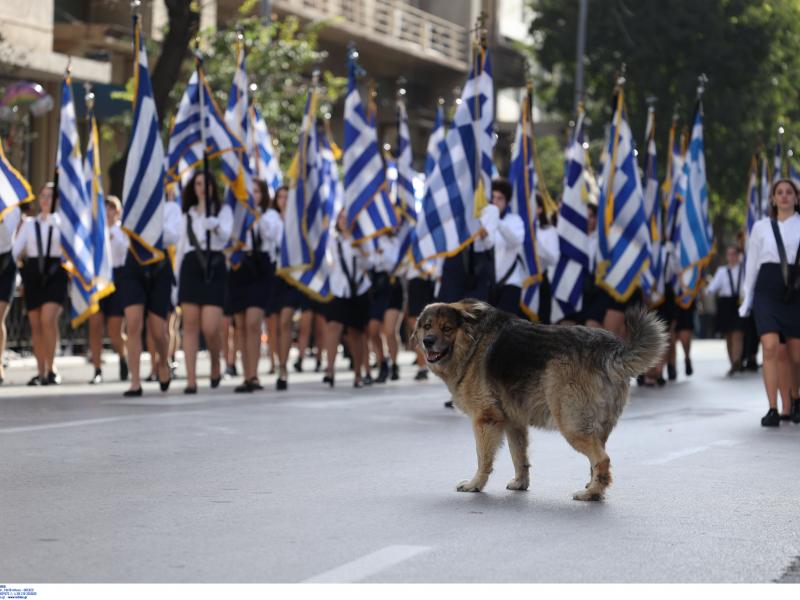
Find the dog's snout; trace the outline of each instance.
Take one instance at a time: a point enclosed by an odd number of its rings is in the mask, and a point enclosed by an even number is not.
[[[426,349],[429,349],[433,347],[436,342],[436,336],[434,335],[426,335],[423,340],[423,344]]]

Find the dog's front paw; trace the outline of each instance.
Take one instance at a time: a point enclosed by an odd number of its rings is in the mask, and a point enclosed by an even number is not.
[[[474,479],[473,480],[463,481],[457,486],[457,491],[462,492],[481,492],[486,483],[485,481],[481,482]]]
[[[515,478],[510,481],[509,482],[506,487],[509,490],[522,491],[526,491],[529,487],[529,480],[528,476],[523,478]]]
[[[584,501],[600,501],[604,499],[603,494],[593,490],[586,489],[576,492],[573,496],[573,500]]]

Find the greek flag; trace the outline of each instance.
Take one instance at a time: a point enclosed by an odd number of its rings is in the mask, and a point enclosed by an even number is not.
[[[494,140],[493,113],[493,81],[488,49],[479,49],[454,117],[453,125],[439,147],[439,156],[435,167],[426,181],[427,190],[423,204],[423,213],[419,215],[417,226],[418,243],[414,258],[418,264],[425,259],[441,256],[453,256],[473,241],[480,228],[479,216],[483,208],[488,205],[491,187],[492,155]]]
[[[305,111],[301,126],[300,143],[291,170],[291,182],[284,214],[284,231],[281,247],[279,274],[284,275],[300,270],[306,269],[312,266],[312,254],[315,248],[308,234],[308,212],[313,196],[319,187],[317,124],[316,116],[318,101],[318,92],[315,85],[308,93]]]
[[[31,189],[30,185],[25,179],[11,164],[4,153],[2,145],[2,140],[0,138],[0,222],[1,224],[6,215],[22,204],[33,200],[35,196]]]
[[[92,302],[94,272],[92,250],[92,221],[91,208],[86,194],[87,190],[85,181],[75,112],[71,89],[71,78],[68,74],[62,82],[59,136],[57,157],[58,179],[58,213],[61,221],[60,228],[64,267],[72,275],[70,285],[71,322],[75,328],[99,308]]]
[[[645,213],[650,231],[651,249],[650,266],[642,274],[642,285],[645,295],[649,296],[656,286],[659,279],[659,273],[661,269],[661,246],[660,229],[661,217],[658,202],[659,188],[657,170],[657,155],[655,139],[655,111],[651,105],[648,112],[648,118],[646,128],[646,145],[647,149],[643,187],[644,191],[644,203]]]
[[[769,215],[770,195],[770,180],[768,170],[768,161],[765,155],[762,157],[761,172],[760,199],[759,210],[757,214],[757,220]]]
[[[325,259],[329,235],[335,207],[341,204],[342,190],[334,153],[326,136],[320,133],[316,137],[316,164],[318,185],[312,196],[306,215],[308,226],[309,240],[312,245],[311,265],[299,272],[282,273],[285,280],[316,300],[326,302],[333,298],[329,283],[329,276]]]
[[[597,283],[619,302],[627,301],[639,285],[641,273],[650,266],[650,236],[644,208],[643,192],[635,156],[634,140],[625,115],[623,92],[620,88],[617,98],[617,104],[609,136],[609,159],[604,165],[598,209],[598,247],[601,255],[597,267]]]
[[[533,128],[530,120],[531,110],[531,99],[529,94],[521,107],[521,116],[516,130],[513,154],[509,171],[509,178],[512,185],[512,194],[510,210],[520,216],[525,226],[525,234],[521,255],[525,276],[522,283],[521,308],[532,320],[539,320],[540,302],[540,292],[539,288],[543,275],[538,258],[536,242],[536,209],[535,194],[537,178],[533,157]]]
[[[208,159],[220,158],[220,171],[225,184],[229,186],[237,202],[247,205],[251,200],[251,195],[248,189],[241,158],[245,150],[242,141],[228,126],[214,99],[210,88],[202,69],[202,65],[198,64],[189,81],[178,108],[174,123],[169,135],[167,159],[167,176],[170,181],[178,181],[187,170],[192,170],[202,165],[204,147]],[[201,112],[205,116],[201,128]],[[205,144],[201,141],[204,133]]]
[[[676,282],[674,271],[670,266],[671,261],[675,260],[675,247],[678,242],[679,229],[677,225],[680,203],[682,202],[683,188],[682,179],[684,154],[681,148],[681,138],[677,134],[677,118],[674,118],[670,131],[668,145],[670,150],[666,172],[667,176],[662,185],[662,204],[666,219],[666,223],[664,228],[663,257],[662,275],[665,280],[664,285],[675,288]]]
[[[92,301],[97,302],[115,291],[112,266],[109,233],[107,228],[106,217],[105,199],[102,182],[102,173],[99,149],[99,136],[94,110],[89,108],[89,138],[84,165],[84,174],[86,186],[86,196],[91,212],[91,247],[93,258]]]
[[[680,295],[675,299],[682,307],[688,308],[698,292],[703,270],[708,264],[712,255],[712,233],[708,216],[708,192],[706,178],[703,138],[702,103],[698,102],[687,156],[683,169],[686,180],[686,194],[680,208],[679,222],[680,230],[679,263],[681,272],[680,281]]]
[[[225,194],[225,203],[232,207],[233,218],[231,266],[234,270],[240,265],[244,255],[241,249],[246,244],[246,237],[256,221],[258,216],[253,197],[253,184],[249,158],[245,151],[230,154],[226,157],[238,161],[237,169],[236,184],[243,183],[244,195],[237,194],[236,185],[229,185]],[[237,65],[228,98],[228,105],[224,116],[225,122],[232,134],[240,140],[250,139],[249,124],[248,79],[245,62],[246,55],[242,44],[237,46]]]
[[[364,109],[356,83],[356,61],[351,57],[348,64],[349,78],[348,93],[345,102],[344,145],[343,165],[344,169],[345,203],[348,227],[352,228],[354,243],[358,243],[378,236],[397,227],[397,218],[389,197],[383,161],[379,149],[375,124],[375,109],[371,106],[368,114]]]
[[[552,285],[552,293],[553,297],[551,319],[555,323],[582,310],[584,278],[589,275],[589,255],[588,212],[587,208],[588,192],[585,161],[586,153],[584,146],[584,112],[580,110],[573,134],[566,155],[563,198],[557,222],[557,230],[559,237],[559,258],[554,273]]]
[[[774,152],[773,165],[773,175],[772,179],[773,183],[781,179],[783,175],[782,164],[782,158],[783,154],[782,149],[782,137],[783,127],[781,126],[778,130],[777,138]]]
[[[273,197],[282,181],[281,173],[277,148],[273,145],[271,137],[265,122],[258,108],[252,105],[251,110],[251,122],[250,131],[253,141],[250,145],[251,150],[250,159],[250,167],[256,178],[264,181]]]
[[[131,252],[140,264],[152,264],[165,258],[162,245],[164,186],[164,152],[160,135],[145,46],[141,35],[138,17],[134,15],[134,51],[136,56],[134,68],[135,93],[133,122],[123,185],[123,203],[122,228],[129,235]]]
[[[758,219],[758,214],[760,206],[758,178],[758,158],[756,154],[752,158],[748,181],[747,196],[746,231],[748,238],[753,226]]]
[[[413,164],[413,159],[406,106],[402,99],[397,100],[397,121],[398,131],[397,146],[398,154],[395,166],[396,176],[396,204],[400,222],[399,235],[401,240],[396,262],[393,271],[397,269],[408,255],[408,252],[415,243],[415,230],[417,219],[416,200],[413,182],[414,175]]]

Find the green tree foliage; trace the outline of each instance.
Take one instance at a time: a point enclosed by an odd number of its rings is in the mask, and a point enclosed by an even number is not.
[[[643,147],[647,96],[656,96],[657,136],[661,177],[666,167],[667,138],[673,112],[677,109],[682,127],[690,127],[696,99],[697,75],[705,72],[710,79],[704,99],[706,161],[711,197],[710,209],[718,240],[730,240],[744,218],[747,175],[752,154],[765,144],[770,154],[780,120],[787,129],[787,143],[800,138],[800,106],[796,103],[797,89],[796,73],[800,72],[800,2],[788,0],[594,0],[589,3],[585,64],[586,104],[593,140],[603,140],[603,130],[611,116],[611,95],[616,72],[624,61],[626,65],[626,106],[639,147]],[[530,28],[536,44],[532,51],[541,70],[537,88],[537,100],[565,121],[572,117],[574,98],[575,55],[578,0],[528,0],[536,14]]]

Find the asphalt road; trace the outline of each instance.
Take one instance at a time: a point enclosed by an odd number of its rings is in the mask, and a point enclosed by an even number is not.
[[[440,381],[414,382],[409,354],[403,357],[401,381],[354,391],[348,373],[340,371],[335,390],[323,388],[316,373],[293,376],[287,393],[233,394],[233,380],[212,391],[204,379],[198,396],[182,396],[182,380],[165,396],[151,383],[143,398],[121,398],[122,384],[85,385],[91,370],[80,361],[62,362],[65,385],[45,388],[0,387],[0,540],[0,582],[168,583],[173,582],[743,582],[798,581],[800,546],[800,426],[789,424],[772,431],[759,426],[766,407],[759,375],[726,379],[721,342],[697,342],[694,349],[695,374],[659,390],[637,389],[608,445],[615,481],[603,503],[580,503],[570,498],[587,480],[587,462],[555,432],[531,432],[532,485],[527,493],[504,489],[514,472],[506,448],[501,449],[489,486],[480,494],[456,493],[455,485],[475,472],[475,449],[469,422],[462,414],[441,407],[448,393]],[[12,367],[6,379],[23,382],[26,367]]]

